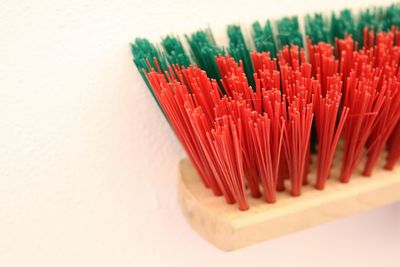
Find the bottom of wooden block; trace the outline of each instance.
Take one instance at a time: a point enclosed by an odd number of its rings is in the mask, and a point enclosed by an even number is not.
[[[371,177],[364,177],[358,174],[353,175],[349,183],[344,184],[337,181],[339,168],[334,169],[324,191],[315,190],[312,185],[303,187],[301,197],[291,197],[287,191],[278,194],[278,201],[274,204],[267,204],[261,199],[249,198],[250,209],[246,211],[239,211],[236,205],[227,205],[223,197],[215,197],[210,190],[204,187],[195,169],[189,160],[183,160],[180,164],[181,178],[179,184],[179,201],[184,215],[195,230],[207,240],[222,250],[229,251],[267,240],[316,225],[354,214],[363,211],[392,203],[400,200],[400,168],[390,171],[377,167]],[[310,179],[312,179],[313,173],[310,173]]]

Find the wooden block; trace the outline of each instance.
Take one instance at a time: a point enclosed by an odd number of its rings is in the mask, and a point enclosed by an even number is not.
[[[300,197],[292,197],[287,191],[278,193],[278,201],[274,204],[266,204],[262,198],[256,199],[249,197],[250,210],[245,211],[239,211],[236,205],[227,205],[223,197],[215,197],[210,190],[205,188],[192,164],[189,160],[183,160],[180,164],[181,178],[179,184],[179,202],[185,216],[194,229],[208,241],[224,251],[229,251],[284,235],[290,233],[370,209],[389,204],[400,200],[400,165],[392,171],[387,171],[381,168],[383,159],[381,159],[380,165],[375,168],[372,177],[362,177],[359,169],[352,177],[349,183],[343,184],[338,181],[340,164],[335,164],[324,191],[314,189],[312,181],[309,186],[304,186]],[[312,180],[315,172],[311,172],[308,178]]]

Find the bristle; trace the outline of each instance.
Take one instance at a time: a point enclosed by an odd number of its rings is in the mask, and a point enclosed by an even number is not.
[[[191,120],[192,125],[197,136],[200,144],[202,147],[208,164],[218,185],[228,204],[235,203],[235,197],[232,191],[232,187],[230,183],[229,177],[225,177],[226,173],[222,170],[221,163],[217,157],[215,149],[215,144],[210,138],[210,134],[212,129],[212,125],[207,121],[201,107],[194,108],[193,106],[187,104],[187,112]]]
[[[160,51],[156,49],[154,45],[150,43],[147,39],[136,38],[134,43],[130,44],[131,48],[131,52],[134,58],[133,60],[147,86],[149,89],[154,99],[155,99],[159,106],[158,99],[155,94],[146,78],[145,72],[149,72],[152,69],[158,69],[161,62],[162,71],[167,71],[167,66],[165,58],[162,55]]]
[[[245,102],[241,101],[242,102],[238,102],[238,116],[242,125],[243,133],[242,145],[243,151],[244,170],[247,181],[248,186],[252,197],[257,198],[261,197],[262,193],[261,194],[259,183],[260,169],[258,168],[259,164],[256,159],[256,151],[257,147],[254,143],[254,141],[251,130],[250,123],[258,118],[259,114],[255,112],[248,108]]]
[[[211,188],[215,195],[221,195],[221,191],[216,180],[218,178],[213,175],[212,168],[206,158],[204,149],[200,144],[186,111],[186,106],[191,104],[194,107],[194,100],[187,89],[187,87],[176,81],[167,82],[165,76],[152,70],[146,76],[165,114],[176,134],[188,153],[188,155],[194,164],[202,179],[205,186]]]
[[[340,115],[339,112],[339,107],[341,100],[341,82],[339,77],[337,74],[327,78],[327,83],[326,94],[322,94],[321,85],[316,86],[317,90],[316,94],[317,96],[315,112],[317,133],[318,137],[318,153],[317,176],[317,180],[315,186],[318,189],[324,189],[325,183],[329,176],[329,172],[333,162],[333,158],[345,123],[349,112],[349,107],[344,107]],[[336,123],[338,119],[340,121]]]
[[[393,47],[393,33],[384,34],[378,32],[376,49],[371,49],[374,56],[370,60],[376,64],[381,70],[380,78],[378,86],[378,90],[385,92],[385,98],[381,110],[378,114],[368,141],[366,145],[367,153],[367,160],[363,174],[366,176],[370,176],[379,156],[382,152],[391,134],[400,118],[400,82],[396,74],[398,71],[398,59],[400,56],[400,52],[399,47]]]
[[[274,203],[276,200],[276,186],[277,180],[274,179],[274,173],[272,163],[271,153],[273,153],[270,142],[271,128],[271,123],[267,116],[258,116],[255,120],[249,121],[250,138],[253,140],[255,153],[256,157],[255,158],[256,163],[259,169],[259,173],[262,187],[264,193],[265,201],[269,203]]]
[[[353,171],[359,161],[362,150],[367,141],[378,114],[385,100],[386,88],[379,88],[379,79],[382,72],[380,68],[375,68],[361,52],[355,52],[351,59],[342,53],[342,57],[346,57],[347,68],[349,73],[344,90],[344,106],[350,108],[348,119],[344,127],[344,154],[341,177],[341,182],[348,182]],[[352,40],[348,37],[347,42],[352,43]]]
[[[214,144],[214,153],[219,162],[219,166],[222,171],[223,172],[240,210],[246,210],[249,208],[246,190],[244,182],[244,177],[241,141],[242,136],[240,122],[241,121],[235,122],[232,117],[226,115],[216,121],[216,126],[208,136],[210,141]]]
[[[393,4],[387,8],[386,9],[384,12],[383,10],[384,16],[382,16],[383,26],[382,30],[385,31],[389,31],[393,26],[400,27],[400,5],[398,4]]]
[[[331,24],[331,31],[334,37],[340,38],[344,38],[347,35],[357,36],[356,25],[352,12],[348,9],[345,9],[340,12],[338,16],[334,13],[332,13]]]
[[[236,25],[228,25],[229,49],[229,53],[237,62],[242,61],[244,71],[248,79],[249,84],[254,88],[254,81],[252,75],[254,71],[250,56],[250,51],[247,46],[240,26]]]
[[[256,153],[255,160],[260,172],[260,177],[266,203],[267,202],[272,203],[276,201],[276,193],[279,177],[279,169],[285,128],[284,109],[286,109],[285,103],[282,101],[280,93],[277,89],[266,90],[264,89],[257,89],[262,91],[262,107],[263,113],[257,113],[257,116],[249,122],[249,126]]]
[[[220,56],[215,58],[215,60],[218,66],[219,71],[221,74],[221,83],[223,87],[224,91],[227,95],[236,99],[240,95],[244,95],[245,98],[250,98],[249,86],[248,82],[247,77],[244,71],[242,62],[240,60],[239,65],[233,58],[229,56]]]
[[[341,102],[342,93],[342,83],[338,71],[338,61],[334,57],[334,50],[333,46],[321,42],[316,45],[312,45],[311,40],[307,39],[307,44],[309,59],[313,67],[313,75],[319,82],[314,93],[316,95],[315,114],[316,131],[318,142],[318,147],[317,180],[315,186],[318,189],[323,189],[328,178],[334,155],[345,122],[349,111],[347,107],[343,108],[341,115],[339,113],[339,106]]]
[[[303,184],[303,179],[306,183],[306,175],[310,150],[310,136],[313,119],[314,103],[313,87],[317,85],[316,81],[311,79],[311,65],[305,62],[304,50],[299,51],[297,46],[292,46],[292,48],[285,47],[278,55],[281,72],[282,82],[282,93],[286,96],[287,100],[288,109],[286,121],[286,128],[284,140],[284,147],[291,183],[291,194],[298,197],[301,193],[301,188]]]
[[[161,71],[167,71],[167,65],[166,60],[162,52],[146,39],[136,38],[134,43],[131,44],[131,51],[134,57],[134,62],[139,70],[145,69],[146,71],[150,71],[150,68],[153,68],[159,70],[159,67],[161,67]]]
[[[248,121],[252,119],[253,114],[251,108],[249,108],[248,104],[254,97],[254,93],[251,87],[249,87],[246,76],[244,73],[242,65],[237,64],[234,59],[228,56],[223,57],[221,56],[216,59],[222,78],[221,82],[228,96],[237,101],[238,102],[230,102],[226,97],[214,108],[216,117],[221,117],[225,114],[229,114],[239,121],[243,130],[242,147],[243,151],[244,171],[246,175],[249,188],[253,197],[260,197],[261,195],[258,184],[258,169],[255,161],[254,160],[255,149],[251,139],[248,125]],[[235,104],[233,108],[231,103]]]
[[[253,39],[255,47],[257,52],[270,52],[270,53],[272,57],[276,57],[276,46],[272,29],[271,25],[271,21],[267,20],[264,27],[263,28],[259,22],[254,22],[252,26],[253,30]]]
[[[277,22],[278,34],[277,36],[279,41],[280,47],[283,47],[289,45],[295,45],[299,47],[303,47],[303,40],[302,35],[300,31],[298,19],[297,15],[292,17],[287,17],[283,18]]]
[[[312,43],[316,44],[320,42],[322,42],[329,43],[333,41],[332,35],[330,29],[329,30],[327,19],[324,18],[322,14],[314,14],[314,16],[307,15],[305,18],[305,31],[307,36],[311,39]]]
[[[256,198],[262,197],[268,204],[277,201],[277,192],[285,190],[289,184],[292,196],[300,196],[303,186],[307,185],[313,153],[316,153],[316,178],[314,187],[321,190],[326,186],[339,142],[343,153],[340,177],[333,178],[347,183],[362,160],[366,159],[363,174],[369,176],[377,164],[378,159],[387,147],[388,154],[385,168],[392,169],[400,158],[400,30],[396,27],[400,25],[399,5],[394,5],[387,8],[362,11],[356,20],[350,10],[341,11],[339,15],[333,14],[330,22],[320,14],[305,17],[305,24],[307,57],[303,45],[303,41],[297,17],[286,17],[274,23],[267,21],[263,28],[258,22],[253,24],[252,40],[257,52],[250,51],[251,42],[245,38],[239,25],[228,26],[229,46],[227,50],[217,45],[210,29],[185,36],[190,49],[190,58],[178,36],[168,36],[163,39],[161,49],[144,39],[137,39],[131,46],[135,63],[191,160],[204,184],[216,195],[223,195],[228,204],[237,203],[239,210],[247,210],[249,206],[249,196]]]
[[[209,77],[219,80],[220,76],[214,57],[219,55],[224,54],[224,50],[216,45],[213,35],[210,29],[203,31],[199,31],[190,35],[190,36],[186,35],[186,39],[190,47],[191,56],[195,63],[197,63],[200,68],[206,71]]]
[[[393,169],[400,158],[400,122],[398,122],[395,129],[391,135],[389,139],[387,144],[388,148],[388,151],[387,162],[385,166],[385,169],[389,170],[393,170]]]
[[[182,43],[181,42],[178,37],[171,36],[167,36],[161,42],[167,54],[167,58],[170,65],[174,65],[175,64],[181,66],[187,67],[191,64],[190,59],[183,47]]]

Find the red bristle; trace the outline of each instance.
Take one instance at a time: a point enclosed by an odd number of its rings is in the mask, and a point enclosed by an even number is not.
[[[272,151],[270,141],[271,141],[270,134],[271,128],[270,121],[267,116],[260,116],[254,121],[250,121],[249,126],[256,153],[256,161],[259,169],[261,184],[263,188],[264,198],[266,202],[270,203],[274,203],[276,200],[276,182],[277,182],[274,178],[274,174],[271,155]]]
[[[385,98],[385,89],[378,90],[379,75],[383,72],[378,68],[373,68],[368,62],[366,57],[359,53],[355,53],[354,62],[347,62],[351,68],[345,89],[344,100],[344,105],[350,108],[349,116],[343,130],[345,143],[344,150],[344,156],[340,180],[343,182],[348,182],[353,171],[356,167],[359,160],[363,148],[366,143],[377,115],[381,108]]]
[[[218,185],[201,147],[195,135],[194,130],[191,125],[190,120],[185,110],[184,103],[191,97],[188,92],[187,88],[178,82],[168,83],[164,75],[157,73],[154,70],[149,73],[146,76],[163,110],[178,138],[184,147],[188,154],[206,187],[210,187],[215,195],[221,195],[222,193]]]
[[[161,102],[164,102],[169,114],[173,114],[172,121],[174,121],[175,129],[176,131],[181,132],[185,143],[190,144],[188,153],[192,155],[192,157],[198,158],[200,167],[208,172],[205,174],[209,181],[209,185],[213,191],[217,195],[221,195],[221,190],[218,185],[216,181],[216,177],[212,175],[211,169],[203,151],[195,135],[193,128],[191,127],[190,120],[185,111],[185,103],[189,101],[193,101],[188,93],[184,87],[178,83],[175,83],[173,88],[174,94],[172,91],[166,90],[162,93],[161,98]]]
[[[399,28],[395,27],[393,27],[392,30],[392,32],[395,38],[395,44],[396,46],[400,46],[400,32]]]
[[[271,60],[269,53],[262,53],[252,52],[251,54],[252,60],[255,70],[254,78],[256,82],[261,82],[260,84],[256,84],[256,91],[261,92],[261,88],[268,91],[273,89],[278,90],[280,89],[280,74],[277,70],[276,59]],[[258,93],[257,97],[262,94]]]
[[[254,159],[255,155],[255,150],[253,142],[251,138],[251,134],[249,130],[248,123],[249,121],[258,116],[257,112],[253,112],[248,106],[244,100],[230,100],[226,97],[221,99],[219,104],[215,106],[216,117],[222,117],[228,115],[233,118],[237,121],[242,130],[242,151],[243,155],[244,171],[246,175],[247,184],[253,197],[257,198],[261,196],[259,186],[258,175],[259,177],[258,168],[256,162]]]
[[[266,163],[266,158],[260,158],[259,147],[265,147],[265,140],[261,143],[255,142],[254,138],[256,137],[254,129],[249,129],[249,125],[243,124],[244,146],[243,152],[244,156],[245,170],[249,187],[251,192],[254,197],[258,197],[260,193],[257,185],[254,184],[254,176],[258,174],[260,177],[264,191],[264,197],[267,202],[273,202],[274,198],[272,195],[271,187],[275,192],[277,182],[283,134],[283,124],[282,103],[279,87],[279,74],[276,70],[276,63],[271,60],[268,53],[253,53],[252,58],[256,61],[257,69],[261,77],[259,80],[257,73],[254,75],[256,86],[255,92],[249,86],[245,75],[241,63],[237,64],[232,58],[228,56],[216,58],[223,78],[222,82],[233,98],[243,102],[240,106],[241,121],[259,121],[258,115],[265,111],[271,118],[268,123],[272,125],[273,132],[268,134],[268,138],[271,138],[269,146],[271,146],[270,162]],[[266,164],[269,166],[269,173],[264,169],[260,168]],[[219,107],[217,107],[217,114],[223,114]],[[257,132],[260,134],[261,129]]]
[[[339,73],[341,74],[341,77],[344,84],[344,87],[346,87],[347,79],[348,76],[352,67],[353,61],[354,52],[357,48],[358,44],[353,40],[351,36],[347,35],[344,39],[335,39],[336,47],[336,53],[337,51],[336,57],[340,59]]]
[[[233,94],[232,90],[227,81],[227,77],[230,76],[234,75],[233,71],[237,68],[236,63],[233,58],[232,58],[228,56],[217,56],[219,57],[215,57],[216,62],[218,66],[218,68],[222,78],[221,80],[222,86],[223,86],[225,91],[228,96],[232,96]],[[235,67],[232,69],[233,65]]]
[[[219,99],[221,95],[222,95],[218,86],[215,81],[211,81],[207,76],[206,72],[196,67],[191,67],[187,68],[183,68],[182,73],[185,80],[197,106],[201,106],[207,117],[209,121],[213,121],[215,117],[213,107],[216,103],[216,99]]]
[[[259,187],[259,172],[257,162],[255,159],[256,152],[255,150],[256,148],[253,142],[252,136],[249,125],[250,121],[254,120],[258,117],[258,113],[252,111],[243,104],[240,104],[240,120],[242,124],[243,132],[243,137],[242,141],[243,147],[243,157],[245,169],[245,172],[250,190],[253,197],[257,198],[261,196],[261,193]]]
[[[368,27],[365,27],[363,30],[363,47],[364,49],[373,48],[375,44],[375,34],[374,30],[368,30]]]
[[[153,60],[155,62],[157,71],[158,73],[162,73],[162,71],[158,61],[156,57],[154,57]],[[151,63],[147,62],[149,66],[151,65],[149,64]]]
[[[282,88],[282,92],[287,98],[288,103],[293,102],[295,97],[300,98],[301,99],[300,104],[303,108],[306,104],[311,102],[312,93],[310,89],[311,83],[311,65],[307,63],[301,64],[299,68],[295,70],[289,65],[284,61],[281,63],[280,61],[281,72]]]
[[[293,45],[289,48],[288,46],[284,46],[282,50],[277,54],[277,57],[279,61],[279,66],[285,65],[289,66],[294,70],[298,70],[301,65],[306,62],[305,58],[305,54],[304,50],[295,45]]]
[[[249,208],[244,180],[244,176],[241,141],[241,127],[236,127],[240,124],[235,124],[234,120],[229,116],[224,116],[216,121],[216,126],[211,133],[207,133],[208,138],[210,143],[213,144],[213,149],[214,155],[218,160],[219,166],[224,176],[230,187],[232,193],[237,203],[240,210],[246,210]]]
[[[363,174],[366,176],[370,176],[379,156],[384,149],[385,145],[397,123],[400,117],[400,95],[399,91],[400,87],[400,83],[396,81],[389,80],[388,84],[384,83],[383,87],[388,87],[386,96],[385,101],[383,105],[381,110],[377,116],[373,129],[368,141],[367,146],[367,160]]]
[[[248,185],[250,189],[252,196],[257,198],[261,196],[261,194],[258,183],[258,169],[254,158],[255,152],[248,127],[248,120],[251,119],[253,106],[257,111],[261,112],[261,97],[257,97],[249,85],[241,63],[237,64],[234,59],[228,56],[218,56],[216,60],[222,77],[221,81],[225,90],[232,98],[237,100],[234,102],[230,101],[225,96],[219,104],[214,107],[215,112],[217,117],[221,117],[225,114],[229,114],[240,121],[242,123],[243,135],[242,141],[243,143],[243,151],[244,171],[246,175]]]
[[[281,99],[280,92],[275,89],[272,90],[258,89],[262,90],[263,108],[264,115],[259,115],[260,113],[252,112],[253,115],[248,125],[251,139],[254,145],[255,154],[253,159],[258,167],[261,182],[266,202],[272,203],[276,201],[276,191],[278,182],[279,168],[281,157],[281,150],[283,141],[284,127],[284,123],[283,110],[285,107]]]
[[[394,62],[398,62],[400,50],[399,47],[393,47],[393,37],[392,32],[388,34],[378,34],[376,50],[372,61],[381,67],[381,72],[378,90],[386,92],[384,102],[380,111],[377,115],[372,131],[367,143],[367,160],[363,174],[367,176],[370,176],[379,156],[384,149],[386,143],[397,124],[400,118],[400,83],[397,77],[397,72],[398,65]]]
[[[279,61],[279,66],[281,66],[283,64],[287,65],[291,65],[291,58],[290,53],[289,46],[284,46],[281,51],[277,54],[277,57]]]
[[[285,133],[285,143],[284,147],[287,160],[291,183],[291,194],[298,197],[301,193],[301,187],[303,183],[305,170],[305,165],[309,163],[306,161],[309,148],[309,141],[313,117],[313,102],[309,103],[302,107],[302,99],[295,97],[293,102],[289,103],[289,112],[288,116],[287,129]]]
[[[303,180],[302,185],[308,185],[309,183],[308,179],[308,175],[310,171],[311,157],[311,150],[309,149],[307,149],[305,161],[303,176]],[[309,141],[309,145],[310,147],[310,143]]]
[[[313,46],[310,39],[308,37],[307,43],[308,53],[310,62],[312,66],[312,73],[313,77],[319,80],[321,84],[321,94],[324,98],[328,89],[327,80],[328,78],[338,73],[339,61],[335,59],[334,54],[334,48],[332,45],[321,42]]]
[[[389,170],[393,170],[394,167],[397,162],[400,158],[400,122],[399,122],[390,137],[387,145],[388,147],[388,151],[387,162],[385,166],[385,169]]]
[[[273,72],[276,68],[276,64],[269,59],[269,54],[265,53],[253,54],[251,57],[257,61],[258,70],[263,78],[259,79],[255,73],[256,89],[254,92],[249,86],[241,64],[238,65],[233,59],[227,56],[223,57],[219,57],[216,59],[220,68],[221,73],[223,77],[223,84],[235,99],[244,99],[247,103],[247,108],[243,105],[241,105],[242,110],[241,114],[246,114],[248,118],[244,115],[241,119],[243,122],[254,119],[255,114],[261,114],[263,111],[275,116],[280,116],[280,112],[274,113],[275,107],[271,107],[279,99],[280,106],[280,93],[274,100],[272,94],[268,94],[266,89],[270,90],[274,87],[279,88],[279,84],[274,83],[280,79],[276,79],[277,71]],[[249,125],[244,124],[243,128],[244,137],[244,151],[245,167],[248,183],[253,196],[258,197],[260,193],[258,187],[254,185],[254,176],[259,173],[264,190],[265,199],[269,202],[274,201],[270,196],[272,191],[267,189],[267,185],[272,186],[275,191],[276,181],[272,184],[266,181],[267,177],[265,169],[261,169],[260,165],[253,166],[257,160],[257,148],[263,144],[254,143],[254,131],[249,131]],[[275,127],[274,134],[272,138],[273,146],[273,152],[271,156],[272,172],[273,176],[272,181],[276,180],[279,165],[281,141],[276,136],[276,130],[283,129],[281,122],[276,120],[274,116],[274,125],[280,124],[279,128]],[[267,88],[261,87],[261,84],[268,85]],[[257,112],[253,114],[248,108]],[[257,173],[253,168],[256,167]]]
[[[315,186],[318,189],[322,190],[329,175],[337,145],[350,109],[346,107],[343,108],[341,115],[339,115],[339,105],[341,101],[341,83],[339,75],[335,75],[327,78],[328,89],[325,97],[321,94],[320,86],[317,87],[317,93],[316,91],[317,98],[315,106],[315,113],[316,127],[318,139],[318,151],[317,178]],[[339,117],[338,125],[336,127],[336,122]]]
[[[160,65],[155,57],[153,66],[147,61],[149,72],[144,72],[153,92],[177,136],[191,159],[205,186],[210,188],[215,195],[224,195],[227,203],[237,203],[240,210],[249,209],[247,193],[256,198],[262,195],[267,203],[276,202],[277,192],[285,189],[285,179],[290,179],[292,196],[299,196],[303,185],[308,183],[308,175],[311,161],[310,138],[314,115],[318,142],[316,189],[323,189],[328,178],[339,139],[343,134],[344,144],[343,164],[340,178],[341,182],[348,182],[365,148],[367,159],[363,175],[370,175],[378,157],[387,145],[388,157],[386,168],[391,169],[400,157],[400,77],[399,69],[400,53],[400,32],[394,27],[390,33],[377,33],[364,29],[363,49],[357,50],[358,44],[348,35],[343,40],[335,39],[336,49],[325,43],[312,44],[307,38],[308,57],[311,63],[306,62],[305,51],[296,46],[285,47],[277,55],[278,61],[265,52],[261,53],[254,52],[250,54],[254,69],[254,89],[249,85],[242,62],[237,62],[228,55],[215,58],[221,77],[220,81],[210,79],[205,72],[196,66],[185,67],[170,65],[167,72],[161,73]]]
[[[320,83],[314,87],[316,96],[315,111],[315,119],[318,142],[317,167],[317,179],[315,185],[316,188],[322,190],[329,175],[337,145],[343,129],[344,123],[347,117],[349,110],[347,107],[343,108],[341,115],[339,115],[339,106],[341,102],[341,93],[342,83],[338,71],[338,61],[334,57],[334,47],[328,44],[322,43],[313,46],[310,39],[307,40],[309,57],[313,67],[313,75]],[[340,119],[336,127],[338,117]]]
[[[278,172],[277,191],[285,191],[286,189],[285,184],[285,180],[289,179],[289,168],[285,154],[286,153],[281,153],[280,163]]]
[[[272,71],[277,70],[277,64],[276,59],[271,59],[270,54],[269,52],[260,52],[262,53],[255,52],[251,52],[251,57],[255,72],[257,73],[260,71]]]
[[[273,179],[275,183],[277,188],[283,189],[282,187],[283,181],[281,177],[280,179],[279,172],[282,158],[283,159],[281,151],[282,151],[283,139],[285,128],[286,106],[285,102],[282,98],[279,89],[272,89],[268,91],[264,89],[262,94],[263,98],[263,111],[268,117],[270,121],[271,128],[270,137],[270,142],[272,163]]]
[[[195,108],[187,102],[186,106],[187,112],[190,117],[193,127],[197,135],[199,142],[203,149],[204,154],[207,160],[213,174],[227,202],[227,203],[231,204],[235,202],[235,199],[231,191],[230,185],[228,184],[224,175],[221,170],[220,165],[217,159],[214,154],[212,143],[210,143],[207,135],[211,132],[212,127],[206,119],[206,117],[204,113],[200,107]]]
[[[287,98],[288,106],[288,110],[286,128],[284,140],[284,147],[291,184],[291,194],[298,197],[301,193],[301,188],[303,183],[307,183],[307,165],[310,163],[307,161],[310,151],[310,137],[313,118],[314,100],[313,101],[312,89],[318,82],[311,80],[311,65],[306,63],[301,62],[298,52],[298,48],[295,46],[289,50],[286,46],[278,55],[282,78],[282,89]],[[304,53],[301,49],[301,57],[304,61]]]
[[[215,58],[222,78],[221,81],[227,95],[232,97],[235,99],[241,98],[248,99],[251,97],[250,92],[253,90],[249,90],[249,86],[247,78],[244,72],[242,62],[236,63],[234,59],[227,55],[225,56],[220,56]]]
[[[256,74],[254,74],[254,79],[256,83],[256,98],[262,98],[262,107],[258,107],[253,99],[253,105],[259,114],[265,113],[268,117],[271,126],[270,137],[270,153],[272,168],[272,179],[275,185],[275,189],[282,190],[284,189],[284,181],[283,177],[279,175],[281,169],[280,164],[286,164],[282,153],[281,153],[283,141],[283,136],[285,129],[286,106],[285,101],[280,92],[280,84],[279,73],[276,69],[276,61],[270,59],[270,55],[267,53],[257,53],[253,52],[252,57],[253,63],[256,67]]]

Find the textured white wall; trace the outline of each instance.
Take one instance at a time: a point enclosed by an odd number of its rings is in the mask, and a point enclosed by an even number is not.
[[[184,154],[147,90],[132,62],[128,44],[136,36],[155,38],[170,32],[184,33],[211,23],[217,35],[223,34],[223,25],[230,22],[249,21],[275,16],[346,7],[350,1],[251,1],[140,1],[3,1],[0,10],[0,129],[0,266],[247,266],[358,266],[400,266],[399,252],[400,248],[400,205],[394,205],[308,230],[231,253],[223,253],[209,245],[191,230],[178,209],[176,186],[178,175],[178,161]],[[352,6],[357,6],[362,1],[351,1]],[[365,5],[383,1],[366,1]]]

